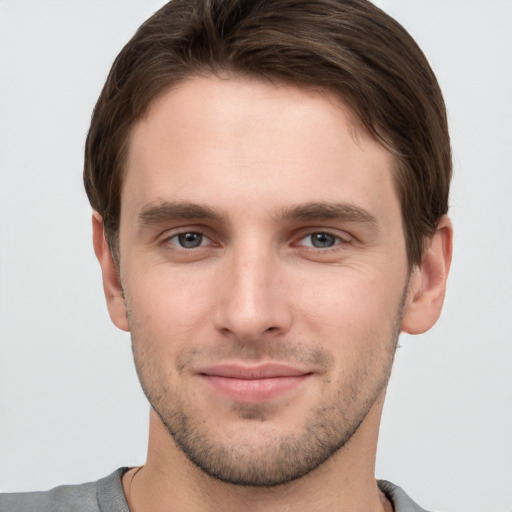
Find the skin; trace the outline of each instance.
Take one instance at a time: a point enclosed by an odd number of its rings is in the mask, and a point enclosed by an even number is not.
[[[111,259],[99,214],[93,216],[94,245],[103,273],[104,288],[111,318],[118,327],[131,332],[136,365],[141,383],[152,406],[148,460],[133,480],[129,473],[123,482],[129,503],[136,512],[166,510],[331,510],[370,511],[389,509],[389,504],[379,492],[374,479],[375,453],[383,401],[399,332],[419,333],[431,328],[440,314],[451,256],[452,230],[445,217],[427,247],[422,263],[409,274],[400,208],[393,181],[393,160],[388,151],[366,134],[342,102],[326,91],[232,77],[228,79],[202,77],[190,79],[159,97],[133,129],[121,201],[119,270]],[[270,381],[237,379],[241,386],[224,394],[212,369],[228,366],[257,374],[268,363],[294,370],[289,388],[265,395]]]

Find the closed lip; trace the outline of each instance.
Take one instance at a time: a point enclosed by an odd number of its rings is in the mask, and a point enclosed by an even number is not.
[[[244,380],[253,380],[304,376],[313,373],[309,370],[280,363],[269,363],[254,365],[250,365],[238,363],[229,363],[225,364],[221,364],[200,368],[197,373],[205,376],[229,378]]]
[[[197,375],[204,381],[217,396],[223,396],[234,402],[245,403],[265,403],[293,392],[311,378],[312,372],[299,367],[281,363],[271,362],[256,364],[249,364],[241,362],[229,362],[201,368]]]

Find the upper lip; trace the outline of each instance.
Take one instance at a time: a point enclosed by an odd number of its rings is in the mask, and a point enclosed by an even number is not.
[[[309,374],[313,372],[301,368],[279,363],[267,363],[256,365],[232,364],[219,364],[199,369],[198,373],[203,375],[248,380],[252,380],[285,377],[295,377]]]

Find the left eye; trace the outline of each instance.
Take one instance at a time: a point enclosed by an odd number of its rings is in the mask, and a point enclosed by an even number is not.
[[[330,233],[326,232],[316,232],[304,237],[299,245],[321,249],[330,248],[342,242],[341,238]]]
[[[193,249],[202,246],[206,244],[208,240],[205,236],[200,233],[192,232],[186,232],[175,235],[169,239],[169,242],[173,244],[178,245],[182,248],[187,249]]]

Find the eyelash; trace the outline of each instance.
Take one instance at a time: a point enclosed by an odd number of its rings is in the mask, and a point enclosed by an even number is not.
[[[328,231],[315,231],[307,234],[299,239],[299,241],[296,245],[310,249],[325,252],[336,250],[340,246],[345,245],[351,242],[337,235]],[[313,237],[317,235],[317,242],[322,243],[319,238],[321,236],[329,238],[333,243],[331,245],[324,247],[316,247]],[[299,243],[309,238],[311,245],[304,245]]]
[[[175,245],[181,250],[188,251],[202,247],[204,247],[203,243],[205,239],[210,240],[211,239],[199,231],[189,230],[191,231],[185,231],[177,233],[165,239],[164,243],[168,244]],[[190,235],[195,235],[200,236],[201,240],[199,245],[194,247],[184,247],[180,242],[180,238],[188,236]],[[176,243],[172,241],[175,239]]]
[[[299,247],[303,247],[309,250],[324,252],[331,252],[341,246],[351,244],[350,240],[346,240],[340,236],[325,230],[311,231],[305,235],[300,237],[294,245]],[[164,244],[170,244],[175,246],[180,250],[187,251],[191,251],[195,249],[199,249],[206,246],[205,240],[212,242],[210,238],[200,231],[188,230],[171,235],[164,240]],[[314,242],[312,237],[315,236],[323,236],[331,239],[334,244],[324,247],[315,247]],[[200,237],[199,245],[190,247],[183,246],[184,238],[191,235]],[[311,244],[306,244],[300,243],[310,238]],[[219,246],[215,243],[212,243],[212,246]]]

